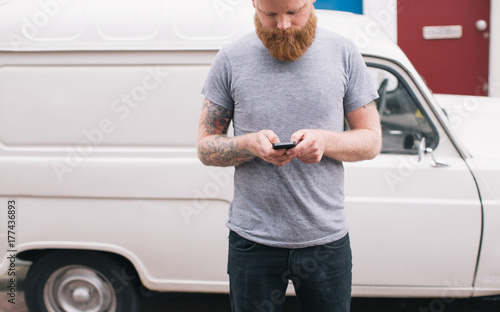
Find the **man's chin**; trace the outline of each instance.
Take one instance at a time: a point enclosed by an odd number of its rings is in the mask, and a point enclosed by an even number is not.
[[[288,47],[284,46],[286,47],[281,47],[276,49],[270,48],[272,49],[268,49],[271,55],[272,56],[277,59],[281,61],[286,62],[296,61],[300,59],[307,51],[307,49],[303,50],[305,51],[300,51],[292,52],[293,48]],[[274,51],[277,50],[279,51]],[[287,52],[282,52],[285,51]]]
[[[315,37],[317,18],[312,12],[309,21],[303,28],[295,30],[279,31],[281,30],[268,30],[264,28],[257,15],[255,15],[255,23],[257,35],[273,57],[281,61],[286,62],[296,61],[302,57],[306,53],[313,42]]]

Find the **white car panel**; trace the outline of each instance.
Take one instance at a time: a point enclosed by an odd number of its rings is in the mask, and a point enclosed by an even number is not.
[[[493,98],[469,96],[456,95],[434,94],[435,97],[438,102],[445,110],[455,133],[461,138],[463,142],[469,149],[473,158],[500,158],[500,125],[499,121],[500,111],[499,98]]]

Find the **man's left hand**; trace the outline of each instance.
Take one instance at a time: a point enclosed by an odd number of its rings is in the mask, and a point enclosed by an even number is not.
[[[298,142],[297,146],[287,151],[287,155],[292,156],[297,158],[304,163],[309,164],[320,162],[323,156],[325,148],[325,139],[324,135],[323,130],[309,129],[304,129],[296,132],[291,136],[291,141],[294,141]]]

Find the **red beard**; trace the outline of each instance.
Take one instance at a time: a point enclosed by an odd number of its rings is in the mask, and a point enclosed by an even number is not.
[[[293,61],[297,60],[306,53],[308,49],[314,41],[317,22],[317,18],[313,11],[311,13],[310,18],[304,27],[297,29],[292,29],[282,30],[278,29],[268,30],[265,29],[256,12],[254,19],[257,35],[273,57],[285,62]]]

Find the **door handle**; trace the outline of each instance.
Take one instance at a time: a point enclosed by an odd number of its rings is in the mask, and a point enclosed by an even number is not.
[[[481,19],[482,20],[477,20],[475,24],[476,28],[479,32],[482,32],[486,30],[488,26],[487,22],[486,21]]]

